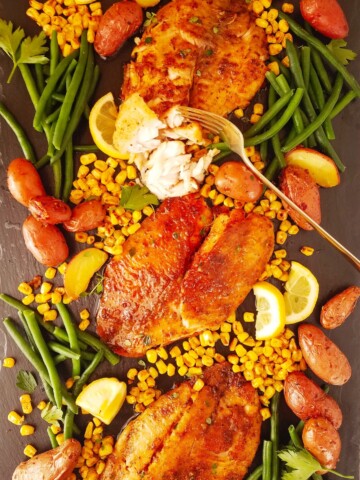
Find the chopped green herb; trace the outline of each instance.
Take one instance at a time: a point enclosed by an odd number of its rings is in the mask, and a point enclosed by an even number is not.
[[[211,425],[212,424],[212,420],[209,416],[207,419],[206,417],[206,424]]]
[[[152,43],[152,39],[153,41],[152,37],[146,37],[145,39],[145,43],[148,44]]]
[[[215,475],[217,474],[217,464],[215,463],[213,463],[211,467],[212,471],[212,474]]]
[[[172,236],[174,239],[178,239],[179,237],[179,233],[177,232],[173,232]]]
[[[30,394],[33,393],[37,386],[37,383],[35,378],[32,373],[24,370],[20,370],[17,375],[16,382],[16,386],[20,389]]]
[[[48,403],[41,413],[41,417],[48,423],[52,425],[59,426],[60,426],[59,421],[63,421],[63,411],[50,403]]]
[[[343,65],[347,65],[350,61],[355,59],[357,55],[357,53],[356,53],[350,49],[344,47],[348,46],[347,45],[347,42],[343,39],[334,39],[330,41],[330,42],[327,46],[327,47],[332,53]]]
[[[151,337],[149,335],[145,335],[143,339],[143,344],[146,346],[150,345],[151,341]]]
[[[212,28],[214,34],[217,34],[219,32],[219,28],[216,26],[214,26],[213,29]]]
[[[206,49],[205,52],[205,56],[209,56],[213,55],[214,51],[211,49]]]
[[[103,286],[104,276],[99,273],[96,273],[96,277],[98,280],[95,286],[91,290],[90,292],[82,292],[80,295],[80,297],[85,297],[91,295],[92,295],[95,293],[100,295],[103,291]]]
[[[195,16],[194,16],[190,18],[189,21],[190,23],[195,24],[200,24],[202,23],[199,17]]]
[[[186,58],[188,54],[192,53],[191,52],[191,49],[183,49],[185,50],[180,50],[180,52],[179,53],[182,58]]]
[[[146,206],[150,204],[153,205],[158,205],[159,201],[155,195],[151,193],[147,187],[142,187],[136,184],[132,186],[126,186],[122,187],[120,205],[129,210],[142,210]]]
[[[197,70],[196,73],[197,76],[201,76],[201,71],[199,70]]]
[[[144,368],[146,367],[146,364],[144,360],[140,360],[139,359],[138,364]]]
[[[179,397],[179,394],[177,392],[173,392],[171,395],[171,398],[175,399]]]
[[[146,27],[148,26],[157,24],[158,22],[157,18],[156,13],[152,12],[146,12],[146,19],[144,23],[145,28]]]

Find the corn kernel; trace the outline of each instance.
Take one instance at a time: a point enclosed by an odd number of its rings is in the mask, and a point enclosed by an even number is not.
[[[260,27],[261,28],[266,29],[269,24],[267,20],[262,18],[257,18],[255,21],[256,25]]]
[[[242,108],[237,108],[234,112],[234,113],[237,119],[238,118],[242,118],[244,116],[244,112]]]
[[[244,322],[254,322],[255,318],[254,313],[252,312],[244,312],[243,317]]]
[[[304,256],[309,256],[313,255],[314,251],[314,248],[307,246],[302,246],[300,250],[302,254],[306,255]]]
[[[279,26],[279,30],[284,33],[287,33],[289,30],[289,26],[288,22],[284,19],[281,19],[278,24]]]
[[[168,354],[165,348],[163,347],[159,347],[158,349],[157,347],[157,351],[156,349],[158,355],[161,359],[166,360],[168,359]]]
[[[274,56],[279,54],[283,49],[282,45],[278,43],[274,43],[269,45],[269,53]]]
[[[27,296],[23,297],[22,302],[24,305],[29,305],[34,302],[35,298],[34,294],[30,293],[32,294],[26,295]]]
[[[253,1],[252,6],[254,13],[258,15],[262,13],[264,9],[264,7],[261,1],[258,0],[254,0],[256,1]]]
[[[278,231],[276,234],[276,243],[280,245],[284,244],[287,238],[287,233],[283,231]]]
[[[168,364],[167,367],[167,375],[170,377],[175,375],[176,371],[175,366],[172,364]]]
[[[16,363],[14,358],[10,357],[7,357],[3,359],[3,367],[9,368],[13,368],[15,364]]]
[[[28,436],[34,434],[35,430],[35,427],[31,425],[29,425],[25,424],[27,425],[22,425],[20,429],[20,435],[23,436]]]
[[[214,357],[215,361],[219,363],[223,363],[226,360],[224,356],[219,353],[215,353]]]
[[[198,378],[195,383],[194,382],[193,389],[196,391],[201,391],[204,386],[205,385],[203,380],[199,378]]]
[[[17,412],[14,411],[10,411],[8,415],[8,420],[12,423],[16,425],[22,425],[24,421],[24,416],[20,416]]]
[[[263,422],[264,421],[270,418],[271,416],[271,414],[269,408],[265,407],[261,409],[260,408],[260,413],[262,417]]]
[[[47,322],[48,321],[52,321],[56,320],[57,316],[57,311],[53,309],[51,309],[47,311],[43,314],[43,320]]]
[[[256,114],[252,114],[250,118],[250,123],[254,124],[258,122],[261,118],[261,115]]]
[[[31,286],[27,283],[25,282],[23,282],[18,285],[18,291],[23,294],[25,295],[29,295],[32,294],[33,290]]]
[[[274,61],[272,63],[271,61],[268,65],[269,70],[272,71],[277,77],[280,73],[280,68],[278,62]]]
[[[113,451],[113,447],[111,444],[107,443],[105,444],[103,443],[99,451],[99,456],[103,458],[109,456]]]
[[[31,458],[36,455],[37,451],[37,449],[33,446],[29,444],[24,448],[23,454],[30,458]]]
[[[83,320],[79,323],[78,328],[82,331],[84,331],[88,328],[90,324],[90,320],[89,319],[85,319]]]
[[[156,366],[160,374],[165,374],[167,371],[167,366],[162,359],[161,359],[156,362]]]
[[[261,2],[264,7],[264,8],[269,9],[272,3],[272,0],[261,0]]]

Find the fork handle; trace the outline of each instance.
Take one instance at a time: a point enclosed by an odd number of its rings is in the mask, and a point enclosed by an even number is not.
[[[360,270],[360,260],[315,221],[306,213],[302,210],[279,189],[270,181],[262,174],[258,171],[243,152],[242,156],[245,162],[248,167],[254,174],[265,185],[270,189],[275,192],[278,197],[285,202],[307,221],[315,230],[333,246],[351,261],[358,270]],[[245,156],[247,161],[245,161],[244,156]]]

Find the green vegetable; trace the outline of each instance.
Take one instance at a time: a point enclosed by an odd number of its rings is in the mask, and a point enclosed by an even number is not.
[[[34,392],[37,386],[37,383],[35,378],[32,373],[24,370],[20,370],[17,375],[16,382],[16,386],[20,389],[30,394]]]
[[[48,403],[45,408],[41,411],[41,416],[43,420],[52,425],[59,426],[60,426],[59,421],[63,421],[63,411],[50,403]]]
[[[272,443],[272,471],[271,480],[278,480],[279,476],[279,460],[278,456],[279,440],[279,407],[280,393],[276,392],[271,401],[271,406],[270,429],[270,439]]]
[[[158,22],[157,18],[156,13],[147,11],[146,14],[146,19],[143,25],[146,27],[148,26],[157,24]]]
[[[142,187],[136,184],[132,186],[124,186],[121,191],[121,196],[120,205],[129,210],[142,210],[145,206],[150,205],[158,205],[159,202],[156,196],[150,192],[148,188],[144,186]]]
[[[350,91],[345,94],[337,104],[333,110],[330,116],[331,120],[337,116],[350,102],[356,98],[356,94],[352,91]]]
[[[263,469],[263,465],[259,465],[246,479],[247,480],[257,480],[261,478],[262,476]]]
[[[268,440],[264,440],[263,445],[263,450],[262,457],[263,463],[262,480],[271,480],[272,470],[272,448],[273,450],[272,442]]]
[[[58,441],[57,443],[56,437],[52,430],[51,431],[51,427],[49,427],[48,426],[47,431],[51,445],[52,448],[56,448],[58,445]]]
[[[48,341],[47,344],[50,350],[54,352],[64,356],[70,359],[79,361],[80,359],[80,353],[77,353],[64,345],[56,342],[50,341]]]
[[[38,35],[33,37],[25,37],[24,30],[19,27],[15,30],[13,30],[13,24],[11,21],[7,22],[3,19],[0,18],[0,47],[12,60],[14,64],[11,72],[6,83],[10,83],[13,75],[17,67],[21,64],[35,64],[37,63],[44,64],[48,62],[48,58],[44,54],[49,50],[46,46],[46,36],[44,32],[42,32]]]
[[[348,63],[356,58],[357,54],[353,51],[345,47],[347,46],[347,42],[343,39],[334,39],[326,46],[331,52],[336,59],[343,65],[347,65]]]
[[[290,470],[283,473],[281,477],[282,480],[306,480],[312,476],[317,470],[325,470],[318,461],[304,448],[295,448],[289,447],[279,452],[279,457],[286,465]],[[355,476],[346,476],[330,469],[326,470],[342,478],[353,479]]]
[[[77,354],[78,354],[78,358],[72,358],[72,377],[76,377],[80,375],[81,371],[80,360],[80,350],[77,336],[75,327],[68,310],[64,304],[61,302],[56,305],[59,312],[65,327],[65,329],[68,335],[71,350]],[[61,351],[57,353],[62,353]]]

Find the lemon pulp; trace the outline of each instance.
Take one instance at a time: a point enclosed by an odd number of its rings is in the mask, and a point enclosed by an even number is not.
[[[257,340],[263,340],[275,337],[283,332],[285,325],[285,305],[284,298],[278,288],[268,282],[259,282],[254,285],[253,290],[256,300],[256,309],[257,311],[255,327]]]

